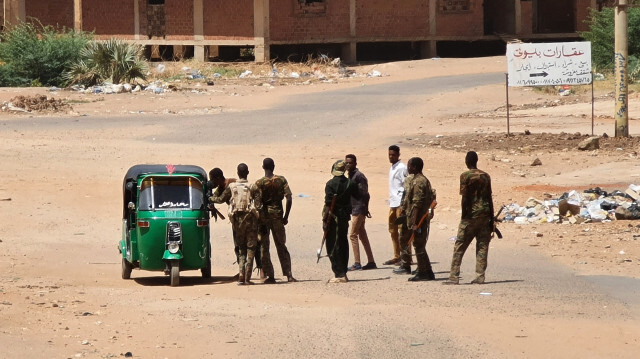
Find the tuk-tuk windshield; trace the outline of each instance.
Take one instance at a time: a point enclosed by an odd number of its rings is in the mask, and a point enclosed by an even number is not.
[[[179,209],[201,209],[204,205],[203,183],[195,177],[187,177],[173,176],[171,177],[148,177],[142,180],[139,199],[139,210],[156,210]]]

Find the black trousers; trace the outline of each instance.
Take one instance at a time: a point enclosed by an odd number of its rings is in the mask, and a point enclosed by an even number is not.
[[[348,217],[346,218],[338,218],[337,221],[331,221],[327,232],[326,247],[331,263],[332,270],[336,278],[337,277],[345,277],[347,271],[349,259],[349,243],[348,239],[349,219]]]

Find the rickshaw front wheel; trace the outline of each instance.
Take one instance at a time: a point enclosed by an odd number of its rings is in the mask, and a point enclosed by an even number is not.
[[[131,274],[133,267],[134,266],[130,263],[124,258],[122,258],[122,279],[129,279],[131,278]]]
[[[170,284],[172,287],[179,286],[180,277],[180,273],[179,266],[178,262],[175,262],[171,264],[170,278]]]

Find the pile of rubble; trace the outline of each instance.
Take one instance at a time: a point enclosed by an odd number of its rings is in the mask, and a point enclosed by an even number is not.
[[[42,95],[26,96],[20,95],[13,98],[9,101],[2,104],[2,111],[21,112],[51,112],[68,111],[72,110],[72,107],[61,99],[52,98]]]
[[[541,200],[534,198],[529,198],[523,206],[514,203],[504,206],[499,219],[504,222],[513,222],[518,224],[539,223],[571,223],[600,222],[614,220],[629,220],[640,219],[640,185],[631,184],[625,192],[618,190],[608,193],[598,187],[580,192],[573,190],[564,194],[558,198],[553,198],[549,195],[547,199]]]

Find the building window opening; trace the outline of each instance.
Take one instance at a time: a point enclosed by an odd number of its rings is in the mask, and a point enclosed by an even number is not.
[[[151,5],[163,5],[165,4],[165,0],[148,0],[148,4]]]

